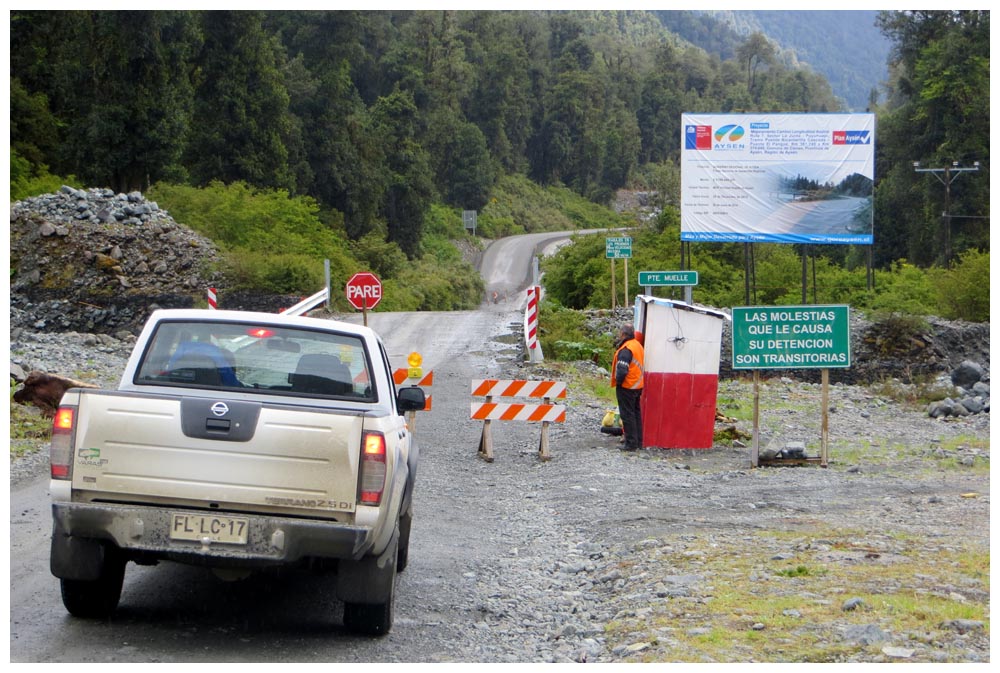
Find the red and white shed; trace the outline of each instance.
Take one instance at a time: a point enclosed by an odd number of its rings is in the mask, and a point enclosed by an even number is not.
[[[635,298],[634,327],[645,349],[645,380],[642,398],[643,442],[646,446],[671,449],[682,448],[711,448],[713,441],[723,321],[731,318],[723,312],[672,300],[640,295]]]

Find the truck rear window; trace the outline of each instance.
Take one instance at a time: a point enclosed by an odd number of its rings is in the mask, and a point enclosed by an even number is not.
[[[297,328],[227,322],[166,321],[159,324],[147,348],[133,383],[139,385],[204,388],[253,392],[375,401],[369,362],[364,342],[354,335]]]

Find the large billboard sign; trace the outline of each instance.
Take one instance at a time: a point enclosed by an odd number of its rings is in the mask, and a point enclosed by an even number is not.
[[[709,114],[687,113],[682,115],[681,241],[810,243],[814,244],[873,244],[872,200],[874,180],[875,125],[874,114]]]

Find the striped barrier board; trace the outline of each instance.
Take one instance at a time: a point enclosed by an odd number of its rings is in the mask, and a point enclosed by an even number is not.
[[[564,382],[549,381],[503,380],[485,379],[485,380],[472,380],[472,396],[481,396],[522,397],[539,398],[566,398],[566,386]]]
[[[471,381],[471,393],[473,397],[486,397],[485,401],[472,401],[470,419],[483,421],[483,430],[479,447],[479,455],[489,462],[493,461],[491,421],[522,421],[542,423],[539,453],[542,460],[547,460],[551,457],[548,451],[548,424],[565,422],[566,406],[561,404],[550,404],[550,399],[566,399],[566,386],[564,382],[552,381],[482,379]],[[526,398],[543,403],[531,404],[516,402],[494,402],[494,397],[507,398]]]
[[[399,386],[410,380],[412,384],[415,380],[415,385],[422,387],[430,387],[433,383],[433,371],[430,371],[418,379],[410,379],[409,375],[409,370],[405,368],[400,368],[393,371],[393,378],[396,385]],[[424,411],[430,411],[432,407],[432,396],[427,393],[425,402]]]
[[[534,422],[565,422],[565,406],[548,404],[530,405],[519,403],[477,403],[473,402],[471,418],[475,420],[502,420],[509,421],[514,420]]]

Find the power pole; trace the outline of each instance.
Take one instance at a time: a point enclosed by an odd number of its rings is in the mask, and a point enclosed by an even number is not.
[[[916,172],[932,173],[945,187],[945,206],[942,215],[944,222],[944,245],[945,267],[949,264],[952,258],[951,239],[950,187],[951,183],[964,172],[978,172],[980,164],[977,160],[972,167],[960,167],[957,161],[950,166],[938,168],[920,168],[920,161],[913,161],[913,167]]]

